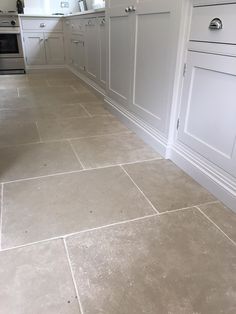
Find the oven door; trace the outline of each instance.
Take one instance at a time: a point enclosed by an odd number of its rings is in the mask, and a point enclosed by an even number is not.
[[[7,32],[5,29],[4,32],[0,29],[0,58],[19,58],[23,57],[23,52],[21,38],[20,32]]]

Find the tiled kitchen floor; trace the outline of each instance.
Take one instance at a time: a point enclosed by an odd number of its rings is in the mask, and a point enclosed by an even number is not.
[[[103,108],[103,101],[72,74],[63,69],[45,72],[34,72],[24,76],[0,76],[0,154],[1,218],[0,287],[0,314],[194,314],[236,314],[236,215],[225,207],[207,191],[199,185],[171,162],[163,159],[107,111]]]

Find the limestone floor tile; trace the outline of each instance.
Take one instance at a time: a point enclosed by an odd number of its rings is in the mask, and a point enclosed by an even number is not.
[[[28,97],[8,96],[10,97],[0,97],[0,108],[3,109],[3,108],[7,109],[11,109],[28,108],[35,107],[36,105],[34,98]]]
[[[69,239],[68,244],[69,253],[73,267],[79,293],[83,307],[84,313],[91,314],[105,313],[114,314],[139,314],[143,313],[154,314],[187,314],[200,313],[209,314],[236,313],[236,276],[234,276],[236,269],[236,250],[234,245],[227,239],[196,210],[192,209],[154,217],[121,225],[84,233]]]
[[[144,160],[157,158],[161,158],[160,155],[147,145],[134,134],[132,133],[125,133],[123,134],[107,135],[103,136],[73,140],[71,142],[76,152],[85,168],[91,168],[102,167],[111,165],[127,163],[140,161]]]
[[[14,97],[12,96],[17,97],[18,95],[18,93],[17,88],[9,88],[5,89],[0,89],[0,98],[5,97]]]
[[[124,167],[129,174],[158,210],[162,212],[188,207],[212,201],[216,199],[205,189],[169,160],[158,160],[149,162],[127,165]]]
[[[54,143],[43,143],[8,147],[4,148],[0,148],[0,182],[16,180],[35,177],[64,172],[79,170],[82,168],[77,159],[68,142],[56,142]]]
[[[56,176],[11,183],[4,185],[2,240],[2,247],[6,248],[50,238],[72,233],[87,229],[148,215],[154,213],[154,211],[147,201],[120,167],[109,168]]]
[[[81,103],[81,105],[91,116],[110,115],[110,112],[104,108],[103,102],[96,101],[98,102]]]
[[[72,92],[57,94],[43,94],[35,96],[32,96],[34,101],[38,104],[41,105],[52,104],[56,105],[69,104],[76,104],[81,102],[88,97],[89,100],[89,98],[88,93],[79,93],[75,91],[72,91]],[[94,97],[93,94],[92,97]]]
[[[89,115],[86,111],[81,105],[77,104],[56,105],[52,105],[43,105],[35,107],[27,107],[29,108],[24,107],[12,108],[0,108],[0,120],[6,120],[29,121],[35,121],[41,119],[57,119],[62,118],[85,117],[89,117]]]
[[[28,80],[28,78],[24,80],[17,79],[9,80],[5,79],[7,80],[3,82],[0,81],[0,89],[5,89],[9,88],[9,85],[12,88],[22,88],[39,87],[47,87],[49,86],[46,80],[47,79],[32,80]]]
[[[39,120],[38,123],[39,132],[41,137],[44,141],[60,139],[73,138],[87,137],[99,135],[118,133],[127,132],[128,130],[123,124],[113,117],[104,116],[104,117],[83,118],[79,118],[63,119],[55,121],[49,120]]]
[[[0,147],[12,145],[23,144],[30,143],[39,142],[39,136],[37,131],[36,124],[31,122],[16,122],[15,120],[14,124],[11,120],[7,121],[0,121]]]
[[[70,86],[69,85],[66,89],[66,91],[62,88],[57,86],[49,87],[44,87],[46,86],[41,87],[37,87],[31,86],[30,87],[26,87],[18,88],[19,96],[30,96],[32,95],[39,96],[43,94],[44,95],[57,95],[66,94],[72,92],[74,92],[73,88]]]
[[[236,241],[236,213],[225,207],[223,204],[219,203],[213,203],[215,204],[210,204],[199,206],[199,207],[214,223],[220,227],[222,231],[226,233],[235,243]]]
[[[80,93],[80,90],[77,91],[78,95],[78,102],[91,102],[95,101],[94,102],[102,100],[96,95],[96,94],[86,90],[82,90]]]
[[[0,252],[0,314],[57,314],[61,313],[70,314],[80,314],[78,302],[73,284],[69,267],[62,241],[57,239],[57,241],[49,242],[3,252]]]

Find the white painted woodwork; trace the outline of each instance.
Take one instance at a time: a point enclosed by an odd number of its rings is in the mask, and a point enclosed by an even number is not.
[[[28,30],[42,31],[49,32],[62,32],[63,28],[63,25],[61,20],[54,18],[49,18],[45,19],[41,18],[23,18],[22,21],[22,27],[23,31]]]
[[[168,131],[169,117],[173,87],[173,81],[175,70],[175,61],[178,44],[178,23],[176,23],[176,16],[178,12],[178,5],[176,1],[166,0],[150,0],[148,1],[140,1],[136,6],[135,19],[135,32],[134,36],[136,41],[133,50],[134,55],[132,59],[134,60],[133,81],[133,88],[132,95],[131,110],[141,117],[146,122],[163,133]]]
[[[85,19],[85,47],[86,55],[85,53],[86,65],[86,69],[87,75],[89,75],[92,79],[96,80],[98,79],[99,61],[99,47],[98,34],[98,30],[97,19],[95,18]]]
[[[129,13],[125,12],[125,8],[124,5],[116,5],[115,8],[107,9],[107,23],[109,28],[107,40],[108,47],[107,74],[107,92],[109,97],[118,103],[125,107],[127,107],[130,101],[131,93],[131,81],[132,75],[131,71],[132,67],[132,42],[131,44],[132,36],[132,21]]]
[[[84,39],[83,35],[73,35],[71,39],[71,53],[72,65],[79,71],[85,71],[85,54]]]
[[[44,43],[44,34],[42,33],[25,33],[24,36],[24,44],[25,48],[26,60],[27,65],[43,65],[46,63],[46,59]]]
[[[47,64],[52,65],[57,65],[64,64],[65,60],[64,47],[64,41],[63,36],[62,34],[54,33],[45,33],[44,35],[46,54],[46,58]]]
[[[186,73],[182,102],[182,106],[180,118],[180,127],[178,137],[180,141],[207,159],[223,169],[232,175],[236,176],[236,95],[235,91],[236,81],[236,59],[231,57],[194,52],[189,52],[188,57]]]
[[[105,89],[106,85],[106,29],[105,24],[106,22],[105,17],[103,17],[98,19],[98,31],[99,49],[99,82],[101,86]]]
[[[210,42],[217,43],[236,44],[236,26],[235,22],[236,12],[236,3],[234,4],[230,4],[210,6],[195,7],[193,10],[193,15],[192,20],[190,40]],[[223,24],[223,28],[219,30],[212,30],[209,28],[210,22],[215,18],[220,18]]]

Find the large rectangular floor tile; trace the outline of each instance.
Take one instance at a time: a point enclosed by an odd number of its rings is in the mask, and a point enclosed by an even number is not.
[[[47,95],[58,95],[68,93],[70,93],[74,91],[72,87],[70,86],[69,85],[66,89],[66,93],[65,90],[63,88],[59,87],[44,87],[46,86],[41,87],[29,86],[31,87],[26,87],[18,88],[19,96],[29,96],[33,95],[33,96]]]
[[[1,97],[0,106],[0,108],[18,109],[21,108],[31,108],[36,106],[37,104],[37,102],[35,103],[34,99],[30,98],[32,97],[22,97],[12,96],[10,97]]]
[[[96,101],[98,102],[81,103],[81,104],[86,111],[92,116],[110,115],[110,112],[107,110],[106,110],[102,101]]]
[[[125,132],[129,131],[125,126],[116,119],[110,116],[108,117],[78,118],[68,119],[54,121],[50,120],[42,120],[38,121],[38,126],[41,137],[44,141],[53,140],[64,138],[73,138],[86,137],[100,135]]]
[[[207,314],[236,313],[236,278],[235,274],[236,268],[236,247],[227,239],[196,209],[192,209],[151,218],[144,220],[84,233],[68,240],[68,246],[79,293],[83,307],[84,313],[91,314],[105,313],[114,314],[139,314],[143,313],[154,314],[186,314],[201,313]]]
[[[57,241],[49,242],[3,252],[0,252],[0,314],[6,314],[79,314],[80,312],[73,283],[62,240]]]
[[[17,97],[18,95],[18,93],[17,88],[9,88],[7,89],[0,89],[0,95],[1,99],[3,97],[13,97],[11,96]]]
[[[150,159],[161,158],[154,150],[147,145],[134,134],[132,133],[128,133],[126,134],[121,134],[100,136],[100,137],[87,138],[76,140],[72,140],[71,142],[83,165],[87,168],[93,168],[125,163],[134,162]]]
[[[13,122],[9,120],[10,121],[0,121],[0,147],[12,145],[23,144],[30,143],[39,142],[39,136],[37,131],[36,124],[31,122]]]
[[[161,212],[169,211],[201,204],[216,200],[210,193],[169,160],[160,160],[158,161],[154,161],[129,165],[124,167],[129,174],[140,188],[146,195],[157,209]]]
[[[29,178],[46,175],[71,171],[80,170],[81,166],[77,160],[74,153],[71,148],[70,144],[67,142],[57,142],[55,143],[43,143],[28,145],[15,146],[3,148],[0,149],[0,182]]]
[[[29,121],[35,121],[41,119],[57,119],[62,118],[85,117],[89,117],[89,114],[84,110],[82,106],[78,104],[55,105],[49,105],[26,108],[25,107],[11,108],[0,108],[0,120],[6,120]]]
[[[225,232],[235,243],[236,241],[236,213],[225,207],[223,204],[219,203],[216,203],[212,204],[208,204],[200,206],[199,207],[217,226],[221,228],[221,230]]]
[[[59,236],[121,221],[155,213],[147,201],[120,167],[114,167],[112,168],[102,169],[70,174],[11,183],[4,185],[3,220],[2,235],[2,246],[5,248],[19,245]]]

